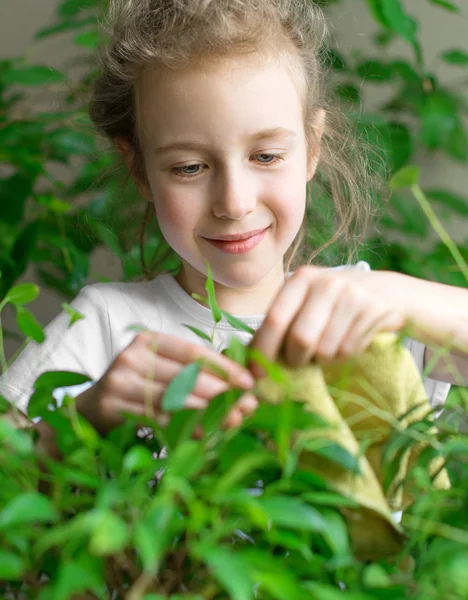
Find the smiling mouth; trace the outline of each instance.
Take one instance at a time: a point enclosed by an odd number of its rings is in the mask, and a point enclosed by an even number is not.
[[[202,236],[206,238],[205,239],[213,241],[240,241],[248,239],[266,230],[269,226],[264,228],[253,230],[249,232],[241,234],[234,234],[216,237],[210,237]]]

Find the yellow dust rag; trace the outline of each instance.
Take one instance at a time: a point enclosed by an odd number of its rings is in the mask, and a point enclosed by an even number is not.
[[[347,519],[354,551],[362,559],[375,558],[396,553],[404,539],[401,527],[393,519],[392,512],[403,508],[410,500],[404,485],[400,485],[407,473],[409,466],[422,448],[422,443],[414,444],[401,462],[399,471],[386,495],[383,491],[382,451],[396,425],[402,428],[425,417],[431,410],[420,374],[410,352],[400,343],[396,333],[382,333],[377,335],[366,352],[352,358],[328,360],[320,360],[304,367],[288,368],[283,361],[277,361],[285,376],[285,383],[278,383],[267,377],[258,381],[256,393],[260,401],[279,403],[286,397],[304,403],[308,410],[328,421],[330,427],[314,429],[306,433],[313,442],[337,443],[358,459],[360,473],[349,471],[312,452],[302,451],[299,460],[299,468],[312,470],[320,475],[337,491],[356,502],[359,508],[343,510]],[[449,487],[449,480],[440,460],[434,460],[429,467],[432,474],[439,472],[433,484],[441,488]],[[366,440],[366,451],[361,453],[359,442]],[[406,419],[397,420],[413,408]]]

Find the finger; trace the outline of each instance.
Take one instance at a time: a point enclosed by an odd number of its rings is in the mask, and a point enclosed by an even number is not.
[[[272,361],[276,360],[278,356],[287,332],[295,316],[300,310],[310,285],[310,279],[302,275],[298,270],[287,282],[280,290],[269,309],[262,324],[255,334],[248,346],[259,351],[268,359]],[[248,364],[250,369],[258,378],[265,375],[262,368],[256,363],[252,361]]]
[[[240,425],[244,417],[248,416],[254,412],[257,408],[259,403],[257,398],[252,394],[248,393],[243,395],[231,409],[224,421],[223,427],[227,428],[236,427]]]
[[[138,334],[142,343],[147,345],[152,351],[180,363],[189,364],[199,359],[204,360],[203,366],[203,370],[217,376],[225,379],[229,385],[246,388],[255,386],[255,381],[250,372],[246,368],[225,356],[209,348],[197,345],[180,338],[159,332],[142,332]]]
[[[156,381],[163,384],[169,384],[180,372],[185,365],[158,354],[150,356],[151,366],[145,368],[144,361],[133,360],[132,365],[133,369],[138,373],[141,378]],[[196,380],[192,393],[197,396],[209,400],[229,389],[229,385],[217,376],[206,372],[201,369]]]
[[[287,363],[292,366],[301,366],[307,364],[316,353],[318,345],[329,322],[335,306],[342,296],[342,291],[346,283],[343,279],[333,278],[323,278],[310,291],[304,308],[292,324],[285,343],[285,358]]]
[[[405,326],[405,321],[401,314],[391,309],[377,314],[372,318],[364,319],[360,322],[356,322],[343,343],[340,352],[344,354],[361,353],[365,351],[369,346],[377,333],[386,331],[391,332],[398,331]]]
[[[102,404],[107,406],[112,404],[115,398],[120,399],[132,404],[151,407],[155,412],[159,412],[162,398],[167,387],[164,383],[153,381],[143,378],[137,373],[131,370],[110,373],[103,387],[103,392]],[[208,400],[197,396],[193,392],[187,396],[185,406],[188,408],[205,409],[208,404]]]
[[[326,326],[323,331],[316,348],[316,354],[319,358],[326,359],[330,359],[335,357],[339,354],[345,340],[347,340],[351,331],[354,330],[356,323],[361,322],[364,328],[366,322],[370,327],[373,322],[372,318],[378,314],[375,309],[375,299],[369,296],[368,292],[348,285],[342,289],[337,301],[334,306]]]

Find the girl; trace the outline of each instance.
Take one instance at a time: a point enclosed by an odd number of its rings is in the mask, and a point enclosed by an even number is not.
[[[362,223],[369,209],[370,181],[364,162],[327,95],[322,47],[326,31],[322,12],[309,0],[111,0],[109,16],[110,41],[101,56],[101,73],[94,85],[90,114],[95,125],[119,151],[150,212],[153,208],[165,239],[181,259],[181,271],[174,277],[166,272],[141,282],[92,284],[85,287],[71,304],[86,317],[68,328],[68,315],[62,313],[46,327],[47,340],[40,346],[32,342],[0,380],[0,392],[25,411],[35,379],[46,370],[74,370],[91,376],[93,384],[66,390],[76,396],[78,409],[104,434],[122,420],[121,412],[145,415],[145,399],[150,398],[157,413],[165,388],[183,366],[203,356],[213,366],[204,366],[186,407],[205,408],[210,399],[233,385],[247,391],[227,419],[232,427],[257,406],[250,391],[261,372],[255,364],[248,371],[221,354],[233,332],[248,343],[250,334],[236,332],[225,320],[218,324],[213,349],[185,325],[208,331],[213,327],[212,313],[191,294],[205,295],[206,262],[211,265],[218,305],[257,330],[250,344],[274,361],[281,351],[290,366],[306,364],[314,355],[325,358],[362,352],[379,331],[398,331],[412,322],[415,337],[405,341],[421,371],[431,356],[424,343],[453,343],[452,359],[462,377],[456,383],[468,382],[468,291],[391,272],[373,272],[363,261],[350,268],[327,269],[307,263],[291,272],[290,267],[300,254],[307,214],[315,199],[306,196],[306,184],[314,179],[329,187],[339,219],[337,235],[350,238],[351,223]],[[438,365],[424,383],[432,404],[442,404],[455,377]],[[138,323],[151,331],[134,335],[127,327]],[[47,445],[46,424],[41,432]]]

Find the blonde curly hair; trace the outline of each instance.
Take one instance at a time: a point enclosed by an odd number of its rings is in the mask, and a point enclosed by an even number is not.
[[[325,126],[320,146],[320,159],[316,174],[308,185],[306,217],[293,243],[285,255],[284,268],[286,274],[300,264],[310,263],[328,247],[336,242],[344,247],[343,260],[352,262],[366,233],[369,218],[376,214],[372,195],[376,187],[375,173],[369,168],[370,160],[351,120],[346,117],[331,91],[326,45],[328,34],[323,11],[310,0],[109,0],[109,9],[102,23],[106,41],[98,50],[99,73],[93,84],[89,111],[94,127],[113,144],[116,138],[123,137],[131,143],[134,151],[134,162],[130,174],[135,178],[145,178],[144,163],[140,141],[137,114],[140,82],[144,73],[160,65],[172,69],[185,69],[204,60],[243,55],[261,55],[273,51],[289,53],[304,92],[304,128],[308,149],[316,138],[314,124],[318,109],[326,112]],[[154,205],[148,203],[140,235],[141,256],[144,278],[149,279],[162,272],[161,265],[166,256],[157,251],[157,261],[147,266],[144,259],[143,244],[146,224],[154,214]],[[319,243],[330,223],[334,225],[331,234]]]

